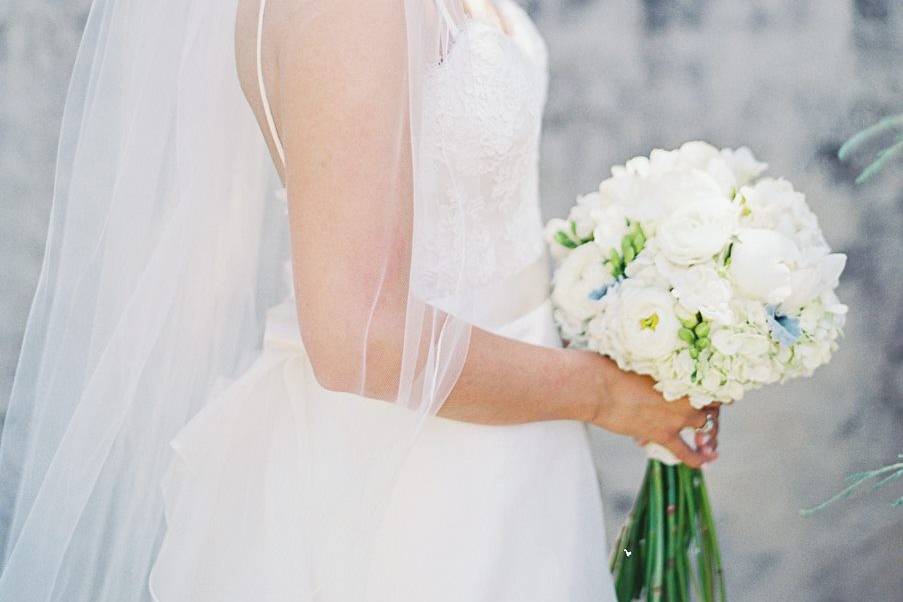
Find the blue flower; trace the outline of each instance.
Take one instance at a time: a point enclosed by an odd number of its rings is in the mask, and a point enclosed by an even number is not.
[[[772,336],[781,346],[786,347],[792,346],[801,336],[800,320],[797,318],[777,313],[775,305],[766,305],[766,320]]]
[[[599,301],[604,297],[608,290],[609,286],[607,285],[602,285],[602,286],[589,292],[588,298],[595,301]]]

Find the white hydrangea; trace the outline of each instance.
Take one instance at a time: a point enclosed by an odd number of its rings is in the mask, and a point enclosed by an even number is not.
[[[713,401],[730,402],[741,398],[746,391],[797,376],[806,376],[829,360],[841,335],[847,309],[835,294],[846,256],[831,252],[806,201],[785,179],[759,178],[766,168],[747,148],[723,149],[695,140],[672,151],[656,149],[647,157],[637,157],[615,168],[597,190],[579,198],[566,220],[550,220],[545,233],[557,263],[552,295],[555,319],[569,344],[611,356],[622,369],[651,375],[667,400],[688,396],[697,408]]]

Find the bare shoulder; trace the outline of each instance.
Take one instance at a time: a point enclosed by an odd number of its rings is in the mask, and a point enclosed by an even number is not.
[[[297,51],[301,47],[329,41],[335,44],[351,44],[366,39],[377,48],[379,43],[389,38],[395,39],[404,30],[405,0],[267,0],[263,27],[262,56],[265,75],[275,75],[280,55]],[[257,46],[259,10],[262,0],[238,0],[235,30],[235,61],[242,87],[250,101],[257,94]],[[433,6],[432,0],[417,0],[429,8]]]

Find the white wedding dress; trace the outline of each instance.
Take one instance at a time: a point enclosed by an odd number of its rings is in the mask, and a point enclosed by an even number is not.
[[[325,517],[341,514],[341,499],[330,503],[329,483],[352,477],[361,454],[373,453],[371,442],[342,438],[344,426],[352,423],[375,436],[391,428],[400,411],[387,403],[324,390],[318,385],[298,335],[293,298],[270,311],[263,352],[250,369],[218,395],[171,442],[178,456],[164,483],[168,530],[151,575],[152,598],[160,602],[285,601],[303,599],[290,576],[270,569],[294,554],[314,564],[304,546],[323,554],[349,547],[326,533],[313,541],[299,542],[287,534],[297,512],[319,512]],[[601,500],[585,424],[571,421],[540,422],[513,426],[482,426],[433,417],[428,420],[402,468],[378,535],[369,580],[369,600],[384,602],[604,602],[615,600],[608,564]],[[444,159],[461,170],[479,170],[479,190],[453,190],[454,174],[434,174],[449,187],[436,193],[454,196],[464,215],[444,216],[450,222],[470,229],[468,236],[479,250],[462,276],[443,266],[441,239],[417,253],[428,260],[418,287],[431,292],[436,304],[452,313],[463,311],[454,297],[442,296],[450,279],[463,277],[481,290],[480,302],[465,317],[478,326],[524,341],[547,346],[560,345],[548,299],[548,271],[544,253],[537,180],[540,127],[547,86],[546,45],[526,13],[510,0],[496,2],[509,32],[483,21],[469,20],[457,34],[453,51],[428,79],[424,103],[431,108],[424,138],[429,145],[431,128],[441,128]],[[321,507],[300,509],[299,453],[318,457]],[[313,586],[322,602],[359,602],[344,598],[342,585],[326,583]],[[466,59],[480,81],[463,81],[455,66]]]

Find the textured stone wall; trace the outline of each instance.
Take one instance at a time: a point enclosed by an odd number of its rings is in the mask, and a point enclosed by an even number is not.
[[[593,189],[611,165],[657,146],[669,148],[698,137],[720,145],[747,145],[772,166],[769,173],[786,176],[807,194],[832,245],[850,255],[841,293],[851,308],[846,337],[834,362],[811,379],[756,393],[724,413],[721,458],[708,472],[723,544],[731,599],[740,602],[768,600],[879,601],[898,599],[903,587],[903,510],[888,508],[892,490],[844,503],[811,518],[801,518],[797,510],[837,491],[845,474],[891,461],[903,446],[903,284],[899,269],[903,259],[903,166],[860,188],[852,185],[854,169],[835,160],[836,150],[846,137],[882,116],[903,111],[903,4],[894,0],[608,0],[532,0],[523,2],[548,40],[552,71],[543,145],[542,186],[546,216],[562,215],[578,193]],[[39,269],[50,198],[56,139],[68,77],[89,1],[18,0],[0,5],[0,410],[5,406],[29,302]],[[625,515],[641,477],[643,457],[630,443],[595,430],[593,440],[612,536]]]

